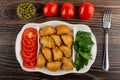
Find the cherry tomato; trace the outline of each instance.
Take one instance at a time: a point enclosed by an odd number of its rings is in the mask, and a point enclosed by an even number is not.
[[[34,41],[37,39],[37,30],[34,28],[28,28],[24,30],[23,35],[22,35],[25,40]]]
[[[34,68],[36,66],[36,62],[31,62],[23,61],[23,63],[24,67],[29,68]]]
[[[83,20],[86,20],[92,17],[94,13],[94,7],[91,3],[87,2],[82,3],[79,7],[79,9],[78,13],[79,17]]]
[[[72,18],[75,14],[75,9],[73,4],[69,2],[65,3],[64,3],[61,8],[60,12],[62,17],[65,18]]]
[[[51,17],[56,15],[58,11],[58,5],[54,2],[49,2],[44,6],[43,11],[45,16],[46,14],[46,16]]]

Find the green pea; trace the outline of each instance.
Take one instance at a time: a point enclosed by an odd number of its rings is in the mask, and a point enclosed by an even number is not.
[[[30,14],[33,14],[33,12],[30,12]]]
[[[32,17],[34,14],[35,10],[33,9],[35,9],[33,5],[33,4],[26,2],[21,4],[18,6],[18,7],[17,11],[20,17],[27,19],[32,18]]]

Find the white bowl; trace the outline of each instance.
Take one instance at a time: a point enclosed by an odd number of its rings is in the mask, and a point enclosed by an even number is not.
[[[94,62],[96,57],[97,51],[97,46],[96,39],[90,28],[86,25],[80,24],[72,24],[61,21],[47,21],[49,22],[39,23],[29,23],[23,26],[22,30],[19,32],[16,39],[15,50],[16,57],[22,69],[29,72],[40,72],[45,74],[57,76],[58,75],[62,75],[70,73],[84,73],[88,71]],[[62,24],[69,26],[72,30],[73,28],[73,35],[75,40],[76,33],[79,31],[83,31],[92,33],[91,34],[91,37],[94,43],[94,44],[91,49],[92,58],[93,59],[89,60],[88,65],[84,66],[84,68],[78,71],[76,71],[75,66],[73,70],[69,71],[59,70],[55,72],[52,72],[48,70],[48,69],[44,67],[40,69],[41,68],[29,69],[24,67],[22,63],[23,62],[22,59],[20,52],[21,48],[21,40],[23,31],[27,28],[30,27],[36,28],[38,31],[39,33],[39,29],[44,26],[49,25],[51,25],[55,27],[59,25]],[[74,47],[73,50],[72,58],[71,58],[73,61],[74,63],[75,58],[75,54],[76,54],[74,50]],[[39,44],[38,46],[38,53],[39,51],[40,46]],[[38,39],[38,45],[39,43],[39,41]]]

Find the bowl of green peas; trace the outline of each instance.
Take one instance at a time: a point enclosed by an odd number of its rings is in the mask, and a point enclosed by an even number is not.
[[[28,2],[24,2],[20,4],[19,4],[17,8],[17,15],[21,18],[26,19],[30,19],[34,17],[32,16],[34,16],[36,12],[36,8],[35,7],[32,3]]]

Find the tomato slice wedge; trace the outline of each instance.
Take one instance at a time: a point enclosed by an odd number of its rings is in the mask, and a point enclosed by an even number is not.
[[[21,40],[22,44],[21,48],[22,46],[21,51],[21,55],[23,59],[23,65],[28,68],[34,68],[36,66],[37,60],[37,49],[38,47],[37,40],[38,42],[37,38],[38,40],[37,36],[38,38],[37,30],[34,28],[26,28],[23,33],[22,36],[22,42]]]
[[[37,40],[36,42],[34,41],[35,42],[28,41],[23,39],[22,42],[22,46],[24,46],[30,48],[37,46]]]
[[[25,61],[30,62],[35,62],[36,64],[37,60],[37,57],[35,55],[33,58],[29,58],[25,59]]]
[[[34,68],[36,66],[36,62],[32,62],[24,61],[23,62],[24,67],[29,68]]]
[[[28,28],[24,30],[22,37],[26,40],[33,41],[37,40],[37,30],[34,28]]]
[[[36,52],[37,54],[37,46],[33,47],[30,47],[22,46],[22,49],[26,52],[30,53],[31,52]]]
[[[23,50],[21,50],[21,53],[23,60],[35,58],[33,57],[36,57],[36,52],[26,52]]]

